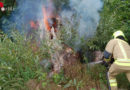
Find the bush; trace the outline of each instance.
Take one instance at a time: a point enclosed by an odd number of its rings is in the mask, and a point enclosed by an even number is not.
[[[6,34],[3,39],[4,40],[0,40],[0,87],[1,87],[5,90],[13,88],[18,89],[23,89],[26,87],[23,87],[26,81],[30,80],[28,79],[33,79],[37,77],[37,71],[40,69],[39,64],[40,57],[39,59],[38,53],[34,53],[33,50],[32,46],[36,46],[34,45],[32,45],[30,40],[26,41],[25,40],[24,36],[21,35],[17,32],[13,32],[12,34],[13,42]]]

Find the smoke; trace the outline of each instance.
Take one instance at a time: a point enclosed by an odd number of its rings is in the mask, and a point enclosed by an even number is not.
[[[11,29],[15,27],[15,28],[21,32],[25,31],[26,32],[30,29],[30,25],[29,24],[31,20],[33,21],[37,21],[42,23],[43,25],[43,16],[44,18],[42,10],[44,4],[45,7],[49,6],[51,9],[52,11],[54,7],[52,4],[53,3],[48,2],[48,0],[47,1],[45,0],[16,0],[17,6],[17,8],[11,13],[10,17],[6,19],[4,18],[3,17],[2,24],[2,28],[4,31],[8,33],[8,31],[9,33]],[[49,11],[50,13],[51,15],[51,11]]]
[[[2,27],[5,32],[10,32],[10,30],[14,27],[21,31],[22,29],[26,31],[28,28],[29,30],[29,26],[28,24],[30,20],[36,20],[42,17],[38,17],[40,16],[39,13],[41,5],[39,5],[39,2],[35,2],[35,0],[16,0],[17,4],[17,8],[12,13],[8,19],[9,20],[2,19],[5,21],[1,22],[3,23]],[[37,7],[38,6],[40,7]]]
[[[77,30],[79,37],[74,43],[78,48],[77,44],[78,45],[81,43],[80,38],[84,37],[83,38],[87,39],[85,38],[91,37],[94,35],[96,30],[99,23],[100,18],[99,11],[101,11],[103,4],[104,3],[100,0],[70,0],[66,1],[66,0],[62,2],[65,2],[69,5],[65,5],[65,3],[60,3],[63,5],[59,5],[61,9],[58,9],[61,11],[57,11],[62,20],[62,24],[67,28],[64,29],[68,30],[68,34],[72,29]],[[51,12],[56,10],[58,5],[56,5],[56,1],[54,0],[16,0],[17,4],[17,8],[15,10],[10,16],[9,20],[5,20],[1,23],[3,24],[2,27],[5,32],[9,32],[13,27],[17,28],[21,33],[22,31],[27,32],[30,28],[29,23],[31,20],[40,22],[40,26],[39,27],[42,31],[42,33],[44,33],[43,30],[45,27],[44,28],[43,18],[43,14],[42,10],[43,6],[51,8],[47,11],[51,14],[50,15],[53,13]],[[41,34],[40,36],[41,38],[43,34]],[[67,38],[72,38],[71,34],[70,37]],[[68,40],[70,39],[66,39]]]
[[[80,2],[74,2],[77,0],[72,0],[71,3],[72,7],[74,7],[77,12],[81,15],[79,29],[80,33],[79,31],[80,35],[83,35],[85,32],[86,36],[89,36],[94,35],[95,30],[96,30],[99,23],[100,17],[99,12],[101,9],[103,5],[104,4],[100,1],[102,0],[83,0]],[[75,6],[78,5],[77,7]]]
[[[79,24],[78,28],[78,32],[80,37],[88,37],[93,36],[96,30],[99,23],[100,18],[99,11],[101,11],[103,4],[101,0],[70,0],[70,6],[72,10],[72,12],[76,13],[74,12],[76,12],[78,16],[76,17],[77,21]],[[64,11],[62,14],[63,17],[66,17],[70,19],[68,20],[72,20],[70,18],[70,12],[71,11]],[[68,13],[69,15],[67,15]]]
[[[100,18],[100,14],[99,13],[101,10],[103,6],[103,2],[100,0],[70,0],[69,5],[71,9],[72,10],[66,10],[62,11],[61,16],[65,18],[69,18],[68,19],[70,23],[69,25],[73,26],[74,29],[77,30],[79,37],[74,43],[74,44],[76,48],[76,49],[81,46],[78,45],[82,43],[81,42],[80,38],[82,38],[86,39],[95,35],[96,30],[99,23]],[[67,28],[69,27],[68,25]]]

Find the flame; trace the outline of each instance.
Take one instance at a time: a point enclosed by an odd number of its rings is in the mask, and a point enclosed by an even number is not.
[[[52,10],[50,9],[52,8],[47,8],[43,7],[43,10],[42,8],[44,17],[43,19],[45,27],[46,30],[51,31],[51,30],[53,26],[55,33],[57,30],[57,23],[56,18]]]
[[[38,22],[34,22],[32,19],[30,22],[30,27],[34,29],[37,29],[38,27]]]
[[[50,17],[48,17],[46,9],[43,7],[43,13],[44,17],[43,20],[45,25],[45,29],[49,31],[51,31],[51,28],[49,24],[48,19]]]

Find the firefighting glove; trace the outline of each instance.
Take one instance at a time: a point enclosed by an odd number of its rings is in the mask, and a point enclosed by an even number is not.
[[[102,65],[105,65],[103,66],[108,67],[109,66],[107,62],[105,61],[103,61]]]
[[[108,63],[112,60],[104,58],[104,60],[107,64]]]

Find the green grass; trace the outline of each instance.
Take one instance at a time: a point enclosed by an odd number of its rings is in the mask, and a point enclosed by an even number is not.
[[[38,54],[38,50],[35,54],[33,51],[33,50],[32,46],[36,46],[34,45],[32,45],[30,39],[29,41],[25,41],[25,38],[17,32],[16,32],[12,34],[13,40],[9,39],[7,35],[4,36],[2,41],[1,39],[0,42],[0,86],[5,90],[11,89],[15,88],[17,90],[26,88],[24,87],[25,82],[26,82],[30,79],[36,78],[39,75],[36,72],[40,69],[39,65],[39,61],[40,59]]]
[[[2,90],[25,90],[31,87],[34,89],[38,88],[41,90],[85,90],[86,88],[92,90],[97,90],[95,89],[103,90],[107,90],[106,70],[104,66],[98,65],[88,69],[87,64],[88,60],[86,57],[86,64],[82,64],[79,62],[77,62],[70,66],[71,65],[65,65],[61,73],[52,75],[52,78],[48,78],[48,77],[47,73],[50,71],[43,70],[39,63],[42,60],[48,60],[51,58],[50,53],[54,53],[54,48],[50,46],[47,45],[48,40],[44,40],[39,47],[37,44],[31,41],[31,38],[26,40],[25,36],[20,34],[16,31],[12,33],[12,40],[6,35],[5,34],[1,35],[0,46],[0,88],[2,88]],[[118,79],[119,87],[121,88],[125,88],[129,89],[130,85],[127,80],[123,75],[119,75],[117,78]],[[57,42],[55,43],[61,43],[59,42],[55,41]]]
[[[79,90],[80,89],[85,88],[90,85],[91,85],[94,87],[96,87],[94,83],[94,78],[93,81],[88,81],[91,79],[91,75],[87,73],[86,66],[83,65],[78,62],[70,67],[68,66],[64,67],[66,70],[66,72],[62,72],[59,74],[54,74],[54,76],[52,78],[48,79],[47,76],[47,72],[43,71],[45,72],[42,71],[42,67],[40,67],[39,62],[40,61],[44,59],[49,59],[50,57],[50,52],[47,51],[52,51],[53,53],[53,48],[49,47],[46,42],[47,41],[42,42],[42,45],[38,47],[36,43],[32,43],[31,39],[26,40],[24,36],[25,35],[21,35],[16,31],[12,33],[12,40],[6,35],[5,34],[0,37],[2,38],[0,41],[0,87],[4,90],[23,90],[27,89],[26,84],[29,80],[35,80],[42,85],[42,88],[50,88],[54,88],[54,85],[59,85],[59,83],[62,87],[62,89],[71,88],[72,90],[75,89]],[[98,80],[100,79],[95,79]]]

